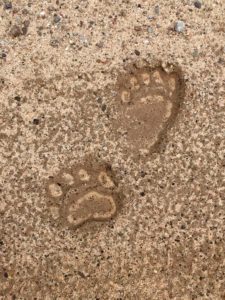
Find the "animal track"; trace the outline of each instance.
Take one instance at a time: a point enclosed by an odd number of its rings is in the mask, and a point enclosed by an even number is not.
[[[86,161],[85,165],[77,165],[70,169],[61,170],[55,177],[51,177],[47,185],[47,192],[49,197],[48,206],[54,220],[58,219],[62,223],[71,227],[76,227],[90,221],[106,221],[113,217],[117,212],[119,196],[116,183],[110,166],[104,163],[98,164],[91,161]]]
[[[133,154],[148,154],[151,149],[156,146],[166,132],[167,128],[171,126],[178,112],[183,93],[183,82],[179,72],[173,71],[168,73],[161,68],[151,68],[147,66],[141,67],[134,66],[124,75],[119,75],[116,86],[112,88],[113,93],[109,94],[109,90],[103,92],[103,96],[117,95],[116,102],[117,118],[112,121],[115,134],[126,134],[126,144],[122,146],[128,149]],[[76,227],[90,221],[104,221],[108,220],[114,216],[118,210],[119,196],[118,189],[112,172],[109,166],[103,163],[95,163],[94,160],[87,159],[83,165],[77,165],[70,169],[61,170],[55,177],[50,178],[47,187],[47,192],[49,197],[48,206],[53,218],[63,224],[70,227]]]
[[[183,86],[179,73],[174,71],[168,74],[161,68],[152,69],[148,67],[132,67],[129,73],[118,77],[117,85],[117,106],[119,107],[117,120],[114,123],[117,132],[126,134],[128,147],[134,152],[137,151],[140,153],[148,153],[151,148],[156,145],[167,129],[173,122],[177,114],[182,96]]]

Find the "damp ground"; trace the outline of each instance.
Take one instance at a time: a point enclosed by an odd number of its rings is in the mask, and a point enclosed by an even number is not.
[[[225,72],[224,15],[224,1],[196,1],[186,0],[178,2],[174,0],[144,1],[122,0],[116,1],[17,1],[0,1],[0,291],[0,299],[160,299],[221,299],[225,298],[224,183]]]

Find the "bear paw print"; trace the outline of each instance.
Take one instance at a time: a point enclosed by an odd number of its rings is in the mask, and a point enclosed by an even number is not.
[[[116,89],[117,99],[117,117],[113,125],[118,133],[125,133],[127,140],[127,147],[134,153],[136,149],[139,153],[143,151],[148,153],[151,147],[155,146],[166,130],[173,122],[178,112],[183,92],[183,82],[179,72],[173,72],[167,73],[161,68],[152,69],[148,67],[132,67],[129,72],[118,77]]]
[[[70,169],[61,170],[55,177],[51,177],[47,185],[48,203],[48,207],[54,220],[58,219],[62,223],[70,227],[76,227],[90,221],[105,221],[110,219],[116,214],[118,207],[119,194],[115,178],[109,165],[102,163],[87,162],[82,165],[77,165]]]

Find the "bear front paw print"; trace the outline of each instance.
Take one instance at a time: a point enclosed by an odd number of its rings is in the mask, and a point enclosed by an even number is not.
[[[59,221],[65,225],[71,227],[77,227],[87,222],[94,221],[106,221],[115,216],[118,208],[119,195],[116,181],[110,166],[104,163],[97,163],[92,160],[87,160],[82,164],[77,165],[69,169],[62,170],[55,176],[50,178],[47,185],[48,203],[48,207],[51,213],[52,218]]]

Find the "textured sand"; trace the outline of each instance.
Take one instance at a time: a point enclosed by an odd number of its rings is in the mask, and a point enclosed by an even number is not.
[[[84,300],[127,299],[178,300],[207,299],[214,300],[225,299],[225,174],[224,170],[225,142],[225,4],[224,0],[204,1],[200,9],[196,8],[191,0],[177,1],[173,0],[143,1],[126,0],[52,1],[13,1],[11,9],[4,9],[3,0],[0,1],[0,217],[0,299],[78,299]],[[181,70],[185,86],[185,93],[177,117],[157,150],[142,159],[123,149],[127,139],[112,128],[112,120],[120,114],[112,97],[106,97],[106,90],[112,91],[120,74],[126,74],[126,68],[134,63],[140,64],[144,61],[151,66],[172,64]],[[115,217],[105,222],[90,222],[74,230],[53,221],[47,206],[46,185],[50,177],[83,161],[90,154],[111,165],[123,197],[122,204]],[[186,26],[183,33],[174,32],[174,25],[177,20],[183,20]]]

